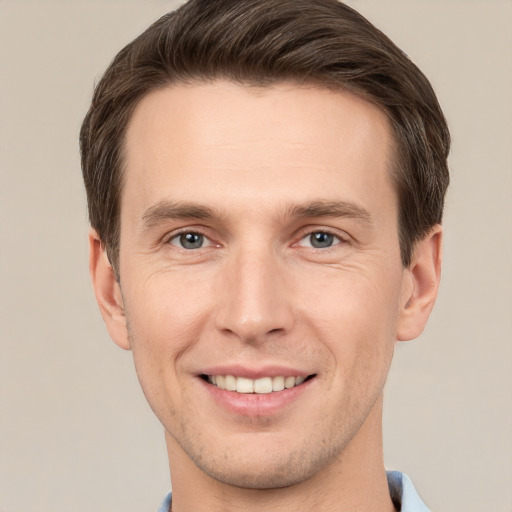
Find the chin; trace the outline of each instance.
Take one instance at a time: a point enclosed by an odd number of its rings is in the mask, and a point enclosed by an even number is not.
[[[198,469],[218,482],[232,486],[245,489],[265,490],[289,487],[308,480],[328,466],[339,456],[340,450],[326,444],[320,450],[314,449],[306,443],[298,450],[280,450],[275,447],[263,450],[231,451],[226,451],[216,457],[210,452],[208,457],[201,457],[202,449],[188,454]]]
[[[222,468],[211,468],[199,467],[207,474],[216,481],[235,487],[246,489],[265,490],[283,488],[298,484],[308,479],[314,472],[305,471],[305,468],[293,468],[286,464],[268,467],[254,468],[248,470],[247,465],[235,465],[227,465]]]

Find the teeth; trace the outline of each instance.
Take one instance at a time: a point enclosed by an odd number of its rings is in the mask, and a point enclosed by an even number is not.
[[[284,383],[285,388],[288,389],[294,387],[296,383],[296,378],[294,377],[286,377]]]
[[[254,392],[263,394],[264,393],[271,393],[273,389],[272,380],[272,378],[268,377],[264,377],[266,378],[262,378],[254,380]]]
[[[251,379],[240,377],[237,378],[237,382],[236,391],[239,393],[253,393],[254,391],[254,381]]]
[[[299,385],[305,381],[305,377],[299,376],[295,377],[291,376],[286,377],[282,376],[260,378],[255,380],[243,377],[235,377],[231,375],[213,375],[208,377],[208,381],[212,384],[221,389],[247,394],[253,393],[258,394],[264,394],[281,391],[285,389],[289,389]]]
[[[237,389],[237,380],[234,376],[230,375],[226,375],[225,378],[225,384],[224,389],[231,391],[236,391]]]
[[[275,391],[282,391],[285,387],[285,378],[281,376],[277,376],[279,377],[274,377],[272,380],[272,390]]]

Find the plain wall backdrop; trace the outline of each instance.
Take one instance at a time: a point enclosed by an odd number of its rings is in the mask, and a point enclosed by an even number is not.
[[[0,512],[129,512],[154,511],[170,485],[162,428],[148,408],[135,376],[130,354],[119,349],[109,340],[94,299],[87,268],[87,215],[78,154],[78,130],[90,102],[93,85],[117,51],[177,2],[158,0],[61,0],[0,0]],[[438,301],[426,331],[418,341],[399,344],[388,382],[385,403],[385,456],[387,467],[408,472],[428,505],[438,512],[512,512],[512,103],[512,2],[508,0],[353,0],[349,2],[389,35],[420,67],[431,80],[447,116],[453,136],[452,183],[447,199],[443,280]]]

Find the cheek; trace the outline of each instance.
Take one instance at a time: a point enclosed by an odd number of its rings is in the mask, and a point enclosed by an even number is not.
[[[183,276],[178,273],[168,273],[142,278],[124,293],[126,314],[135,367],[140,382],[148,401],[152,404],[158,396],[166,394],[165,389],[171,386],[175,387],[180,369],[179,361],[191,350],[199,339],[208,319],[208,304],[207,295],[197,282],[184,282]]]
[[[128,291],[126,299],[127,303],[127,312],[130,318],[130,326],[135,336],[144,333],[143,339],[137,341],[145,343],[157,344],[161,343],[165,346],[174,348],[175,352],[183,349],[182,344],[191,337],[191,333],[202,324],[202,320],[209,308],[209,298],[211,291],[206,290],[204,285],[210,281],[194,275],[190,272],[169,271],[143,276],[135,282]]]
[[[303,316],[317,332],[319,339],[323,339],[332,355],[339,370],[345,373],[345,379],[353,377],[353,373],[368,373],[388,366],[394,347],[398,307],[400,295],[399,274],[391,268],[385,279],[350,271],[341,272],[331,279],[323,281],[321,287],[309,288],[309,292],[303,294],[304,302],[307,306],[303,311]]]

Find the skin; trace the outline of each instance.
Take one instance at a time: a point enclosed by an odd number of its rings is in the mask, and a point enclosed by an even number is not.
[[[149,403],[165,428],[173,485],[173,511],[214,510],[347,511],[394,510],[389,496],[382,457],[382,392],[396,341],[419,336],[434,304],[440,276],[441,229],[438,225],[417,245],[409,268],[402,268],[399,251],[396,196],[389,177],[394,144],[386,115],[376,107],[348,93],[283,84],[265,88],[251,88],[226,82],[169,87],[149,93],[137,107],[127,129],[125,180],[121,206],[120,283],[116,280],[96,232],[90,232],[90,267],[98,303],[112,338],[119,346],[132,350],[137,374]],[[292,398],[269,410],[259,409],[253,395],[244,411],[232,410],[210,393],[212,388],[199,374],[218,370],[267,372],[276,369],[311,377]],[[190,250],[181,246],[183,232],[201,234],[204,245]],[[312,247],[312,232],[332,235],[322,247]]]

